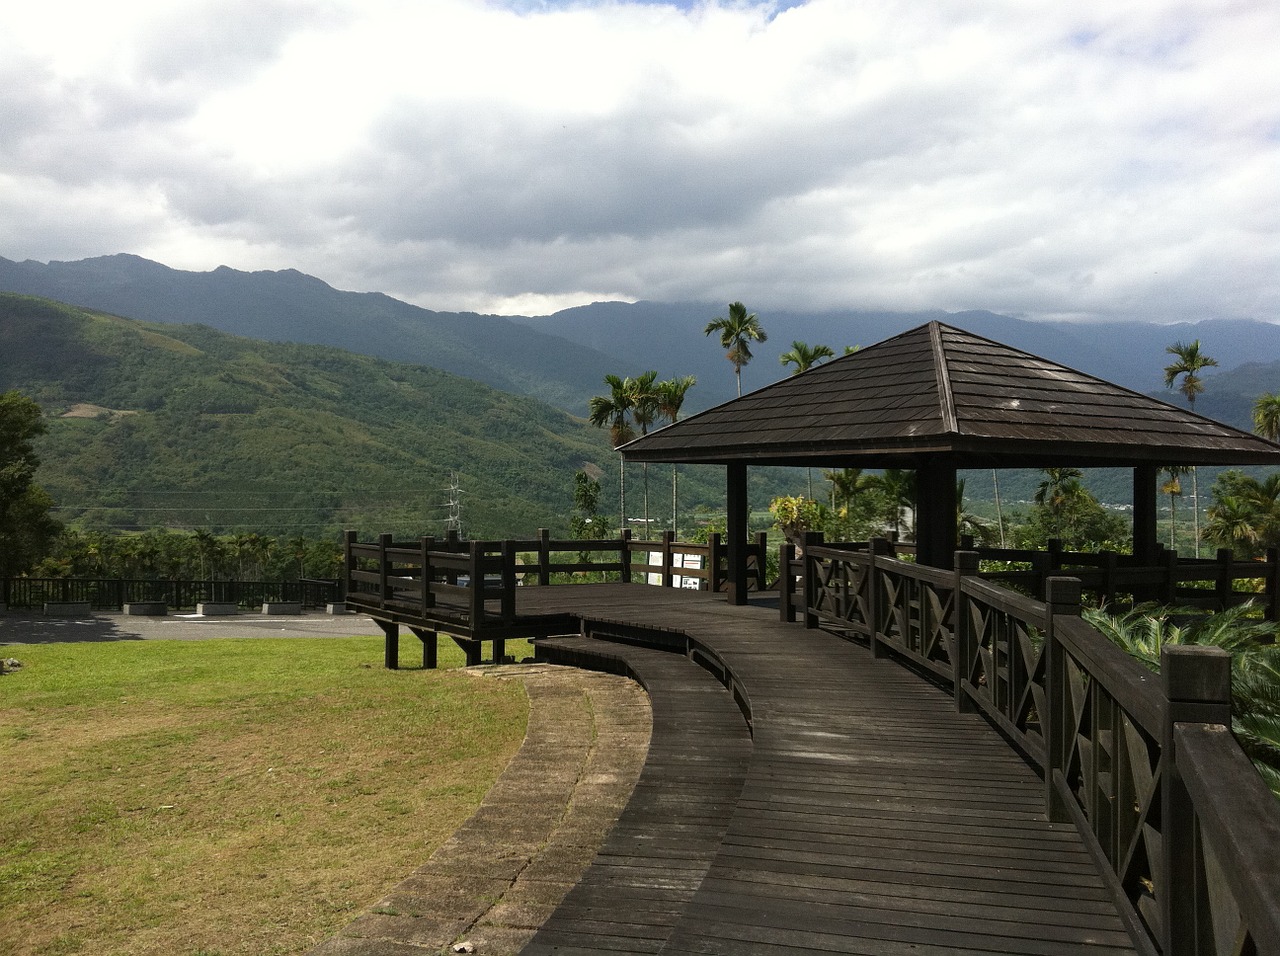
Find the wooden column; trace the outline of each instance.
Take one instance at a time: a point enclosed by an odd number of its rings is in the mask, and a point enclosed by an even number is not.
[[[916,520],[917,562],[922,565],[950,570],[957,546],[957,528],[956,468],[953,461],[947,458],[933,456],[923,460],[917,471],[917,501]]]
[[[748,578],[747,553],[748,519],[749,515],[747,495],[747,467],[745,463],[733,463],[726,466],[728,598],[730,604],[743,605],[747,604],[747,582]]]
[[[1158,563],[1157,516],[1157,502],[1158,492],[1157,483],[1158,467],[1152,464],[1144,464],[1133,467],[1133,556],[1140,566],[1154,566]]]

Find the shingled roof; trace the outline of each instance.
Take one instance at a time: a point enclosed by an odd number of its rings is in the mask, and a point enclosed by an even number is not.
[[[1280,445],[1172,405],[953,327],[934,321],[658,430],[621,448],[626,461],[646,461],[883,467],[910,466],[924,456],[949,455],[959,468],[998,467],[1131,466],[1139,464],[1280,464]]]

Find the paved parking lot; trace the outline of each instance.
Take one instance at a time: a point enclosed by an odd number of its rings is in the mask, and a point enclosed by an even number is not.
[[[0,645],[163,639],[194,640],[217,638],[290,637],[340,637],[356,635],[381,635],[382,631],[370,617],[355,614],[338,615],[316,612],[299,615],[265,615],[253,613],[205,617],[193,613],[174,612],[162,617],[128,616],[120,613],[102,612],[83,618],[46,616],[39,613],[10,611],[0,614]]]

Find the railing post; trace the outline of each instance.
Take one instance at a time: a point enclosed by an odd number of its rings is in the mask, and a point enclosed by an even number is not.
[[[1266,574],[1264,587],[1266,596],[1266,617],[1268,621],[1275,622],[1280,621],[1280,549],[1273,547],[1266,549],[1265,562]]]
[[[1079,579],[1068,577],[1053,577],[1046,580],[1046,603],[1047,619],[1044,648],[1046,673],[1045,713],[1042,717],[1046,751],[1046,765],[1044,769],[1046,812],[1052,822],[1069,823],[1072,818],[1066,803],[1055,782],[1055,773],[1065,774],[1067,757],[1071,750],[1071,735],[1075,732],[1072,698],[1067,681],[1065,653],[1057,638],[1058,618],[1079,617],[1081,612],[1081,583]]]
[[[888,656],[889,650],[888,646],[880,640],[882,618],[881,607],[883,595],[880,578],[879,557],[892,557],[895,553],[893,542],[883,536],[869,540],[868,557],[865,586],[868,592],[869,644],[873,657],[879,658]]]
[[[757,562],[756,574],[757,578],[757,592],[764,592],[768,588],[767,573],[767,532],[761,531],[756,534],[755,551]]]
[[[1100,603],[1108,606],[1114,604],[1116,595],[1117,581],[1118,556],[1116,552],[1107,549],[1100,555],[1102,563],[1102,588],[1099,597]]]
[[[1233,559],[1233,554],[1230,548],[1219,548],[1216,553],[1216,559],[1218,563],[1215,592],[1217,606],[1216,610],[1221,611],[1228,609],[1233,591],[1233,579],[1231,566]]]
[[[972,550],[962,550],[955,553],[953,561],[954,566],[952,640],[950,651],[952,658],[953,693],[957,711],[970,713],[974,708],[964,686],[968,675],[973,653],[973,637],[967,597],[964,590],[964,577],[978,574],[979,566],[979,554]]]
[[[394,537],[389,533],[379,534],[379,553],[378,557],[379,575],[379,606],[385,608],[387,599],[388,583],[388,578],[390,570],[390,561],[387,554]]]
[[[718,593],[723,580],[720,569],[721,562],[724,556],[722,538],[720,532],[714,532],[709,535],[708,542],[708,587],[711,593]]]
[[[1207,889],[1202,878],[1203,869],[1194,806],[1179,769],[1174,744],[1174,728],[1179,721],[1230,726],[1231,654],[1220,648],[1197,645],[1165,645],[1161,652],[1161,675],[1166,701],[1161,743],[1164,770],[1161,791],[1161,812],[1162,884],[1155,888],[1161,911],[1162,956],[1192,956],[1213,951],[1212,928],[1209,920]]]
[[[1162,599],[1165,604],[1171,606],[1177,603],[1177,594],[1178,582],[1177,578],[1178,554],[1177,550],[1171,550],[1164,553],[1165,577]]]
[[[801,546],[803,551],[804,572],[804,625],[806,629],[816,629],[819,625],[819,616],[816,609],[819,577],[815,572],[815,562],[810,553],[811,546],[821,545],[825,539],[821,531],[805,531],[802,536]]]
[[[435,594],[432,588],[434,574],[431,565],[431,551],[434,546],[434,536],[423,536],[420,542],[421,579],[422,593],[422,609],[424,614],[435,605]]]
[[[502,542],[501,546],[502,568],[502,582],[501,611],[503,623],[508,625],[514,624],[516,617],[516,559],[517,555],[514,540],[507,539]],[[495,663],[501,663],[501,653],[496,649],[500,646],[495,641]]]
[[[796,591],[792,567],[795,550],[793,545],[789,542],[784,540],[779,551],[779,599],[780,621],[784,623],[794,623],[796,619],[795,609],[793,602]]]
[[[482,556],[485,550],[483,542],[473,541],[470,543],[469,566],[469,594],[470,626],[472,630],[473,636],[478,636],[477,632],[482,626],[484,622],[485,607],[484,596],[484,574],[482,564]]]
[[[539,563],[538,572],[539,586],[550,586],[550,564],[549,529],[539,529],[538,559]]]
[[[673,550],[672,546],[675,536],[674,531],[664,530],[661,535],[661,544],[662,566],[661,577],[662,587],[669,588],[673,586]]]
[[[630,546],[632,538],[632,530],[628,528],[622,530],[620,538],[621,583],[631,583],[631,550]]]

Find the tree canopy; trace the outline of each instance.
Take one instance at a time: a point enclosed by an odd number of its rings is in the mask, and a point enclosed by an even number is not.
[[[707,324],[703,333],[709,336],[718,331],[721,346],[726,349],[726,356],[734,368],[737,381],[737,394],[741,397],[741,370],[753,357],[750,347],[751,342],[766,342],[767,336],[755,313],[748,313],[744,304],[740,302],[734,302],[729,304],[728,317],[717,317]]]
[[[41,408],[34,400],[14,390],[0,394],[0,577],[8,577],[27,571],[43,556],[60,530],[60,524],[50,516],[54,501],[34,480],[39,461],[32,441],[45,431]]]

